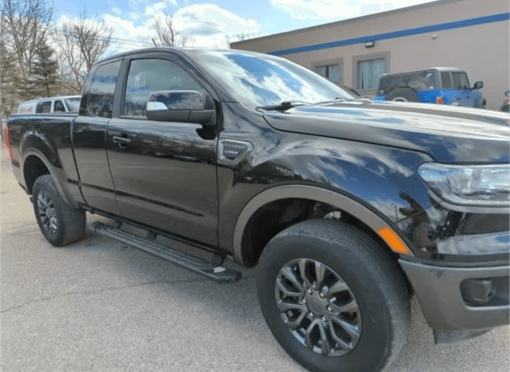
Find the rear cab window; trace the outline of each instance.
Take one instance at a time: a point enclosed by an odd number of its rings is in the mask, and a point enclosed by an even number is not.
[[[36,112],[37,114],[42,113],[51,113],[51,109],[52,101],[40,101],[42,102],[38,102],[36,108]]]
[[[98,67],[95,72],[90,82],[88,91],[84,96],[82,100],[82,107],[83,111],[80,110],[80,114],[87,116],[94,116],[106,118],[112,118],[113,111],[114,95],[115,90],[121,63],[120,61],[116,61]]]
[[[442,73],[441,71],[442,88],[445,89],[451,89],[453,88],[451,76],[449,71],[443,71]]]
[[[390,75],[381,77],[380,81],[378,95],[385,95],[397,88],[410,88],[418,92],[434,90],[435,88],[435,80],[433,71],[420,71],[407,74]]]
[[[63,102],[60,100],[56,100],[54,103],[54,112],[66,112]]]

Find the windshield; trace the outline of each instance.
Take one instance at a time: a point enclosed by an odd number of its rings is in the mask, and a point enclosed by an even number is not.
[[[78,112],[79,110],[79,109],[81,98],[80,96],[76,97],[70,98],[65,99],[66,104],[68,108],[69,112]]]
[[[263,106],[277,105],[283,102],[296,101],[311,103],[329,101],[341,98],[350,100],[355,98],[330,81],[311,71],[285,59],[262,54],[250,53],[245,53],[238,51],[203,51],[195,50],[190,52],[198,55],[197,61],[209,72],[218,83],[223,85],[236,100],[252,108]]]

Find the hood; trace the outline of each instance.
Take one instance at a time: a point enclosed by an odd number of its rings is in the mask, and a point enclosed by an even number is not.
[[[441,163],[469,163],[473,164],[494,163],[509,163],[509,115],[493,111],[428,104],[421,104],[363,100],[334,102],[315,105],[299,106],[284,112],[266,112],[264,117],[268,124],[277,130],[343,139],[401,148],[426,153]]]

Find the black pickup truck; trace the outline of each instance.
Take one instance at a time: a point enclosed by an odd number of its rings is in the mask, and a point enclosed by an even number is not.
[[[159,48],[125,53],[101,61],[92,68],[86,81],[78,116],[65,114],[13,115],[8,121],[5,136],[17,180],[31,198],[41,233],[55,246],[69,245],[85,236],[86,211],[112,218],[112,224],[94,222],[90,230],[128,243],[220,282],[233,282],[241,278],[234,265],[223,267],[226,257],[245,267],[257,267],[257,287],[260,306],[270,329],[283,348],[299,363],[311,371],[380,371],[392,363],[405,343],[410,319],[409,297],[415,294],[438,344],[475,336],[509,322],[509,139],[508,116],[501,113],[459,108],[355,99],[347,92],[310,71],[281,58],[248,52],[169,48]],[[162,243],[159,235],[211,253],[207,260]],[[134,233],[130,225],[143,229],[147,234]]]

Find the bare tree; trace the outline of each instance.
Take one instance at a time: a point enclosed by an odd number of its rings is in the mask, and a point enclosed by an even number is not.
[[[87,20],[87,11],[83,11],[78,18],[63,23],[61,30],[56,32],[55,37],[60,47],[60,52],[59,61],[61,66],[60,71],[64,84],[69,88],[74,89],[75,93],[81,92],[88,72],[96,61],[107,51],[112,42],[112,36],[114,32],[114,28],[106,24],[104,20],[100,20],[96,17]]]
[[[31,71],[32,63],[35,52],[36,46],[47,37],[52,19],[53,15],[53,8],[44,1],[38,0],[5,0],[1,10],[2,22],[2,37],[7,51],[12,54],[18,64],[23,77],[26,79]]]
[[[229,35],[225,35],[225,39],[228,50],[229,48],[230,50],[231,38]]]
[[[180,46],[186,47],[184,46],[193,47],[195,43],[195,38],[189,35],[186,35],[182,34],[179,43]]]
[[[9,75],[4,70],[0,88],[2,95],[1,102],[9,107],[2,107],[2,113],[12,112],[14,106],[21,101],[31,98],[28,89],[28,78],[32,70],[36,46],[43,42],[49,33],[53,15],[53,8],[44,0],[4,0],[0,10],[1,22],[1,48],[2,68],[7,68],[11,71]],[[14,77],[9,76],[13,73],[18,74]]]
[[[164,12],[163,16],[154,16],[154,28],[158,36],[158,41],[161,46],[194,46],[195,40],[192,36],[184,34],[177,30],[174,24],[173,18],[174,17]]]
[[[239,33],[236,33],[236,37],[237,41],[241,41],[249,39],[250,37],[248,33],[241,32],[237,32]]]

